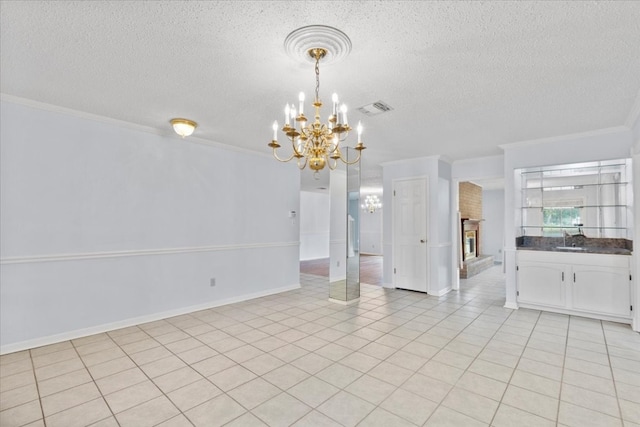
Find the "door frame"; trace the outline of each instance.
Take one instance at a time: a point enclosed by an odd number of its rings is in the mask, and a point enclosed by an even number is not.
[[[397,214],[396,209],[396,201],[395,197],[396,183],[405,181],[423,181],[425,186],[424,200],[425,212],[424,222],[426,238],[425,246],[425,270],[426,288],[427,294],[430,294],[431,288],[429,255],[430,251],[430,245],[429,241],[430,237],[429,228],[429,207],[428,203],[430,191],[429,186],[429,177],[426,175],[411,177],[392,179],[391,185],[392,189],[391,219],[392,235],[392,263],[391,267],[395,268],[397,258],[396,243],[396,224],[395,219]],[[392,287],[396,289],[396,276],[395,272],[392,272]]]

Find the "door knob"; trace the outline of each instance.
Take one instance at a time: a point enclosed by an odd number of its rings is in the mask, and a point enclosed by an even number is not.
[[[424,243],[427,241],[425,239],[421,239],[420,242],[420,243]]]

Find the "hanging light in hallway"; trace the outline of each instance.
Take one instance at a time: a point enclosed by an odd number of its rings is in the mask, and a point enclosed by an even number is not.
[[[382,208],[382,204],[380,200],[377,195],[367,195],[365,198],[364,202],[361,206],[362,209],[370,213],[374,213],[377,210]]]

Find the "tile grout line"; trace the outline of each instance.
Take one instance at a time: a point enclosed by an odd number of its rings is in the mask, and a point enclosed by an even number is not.
[[[71,339],[69,342],[78,356],[80,360],[91,379],[94,385],[100,394],[102,399],[111,413],[111,415],[116,422],[119,427],[120,423],[117,418],[113,410],[106,399],[102,391],[98,385],[93,375],[86,364],[85,361],[79,353],[76,344]],[[113,341],[112,337],[107,334],[106,335],[114,344],[120,348],[118,344],[114,341]],[[81,404],[87,403],[86,401]],[[102,420],[107,419],[106,417]],[[75,406],[80,406],[79,404]],[[97,421],[102,421],[101,419]]]
[[[611,374],[614,391],[617,405],[620,417],[619,418],[624,426],[626,424],[623,415],[622,408],[620,404],[620,399],[617,388],[617,383],[615,379],[615,374],[613,370],[613,366],[611,362],[611,356],[609,350],[607,338],[605,329],[602,321],[600,321],[600,326],[602,330],[605,347],[607,354],[607,358],[609,362],[609,367]]]
[[[220,389],[221,392],[228,397],[233,400],[246,410],[246,412],[248,412],[255,416],[257,415],[253,414],[252,409],[249,409],[244,406],[239,402],[227,393],[249,382],[248,380],[247,382],[240,384],[232,389],[225,391]],[[194,336],[185,331],[180,327],[176,326],[172,324],[172,326],[173,326],[179,329],[190,337],[195,339],[202,343],[205,347],[211,348],[208,344],[198,339],[197,336]],[[242,341],[244,342],[244,345],[248,345],[260,351],[264,354],[270,354],[270,352],[266,352],[252,345],[253,343],[241,340]],[[192,366],[183,359],[180,356],[180,355],[167,348],[167,350],[184,362],[188,365],[186,366]],[[287,391],[288,390],[283,390],[279,388],[280,387],[274,385],[275,387],[280,389],[280,391],[281,392],[277,395],[286,394],[299,401],[295,396],[291,396]],[[209,378],[203,375],[199,372],[196,370],[203,378],[209,382],[214,386],[219,389]],[[208,324],[216,329],[226,333],[223,329],[216,328],[216,327],[205,321],[198,319],[199,320],[204,323]],[[239,362],[229,358],[231,360],[236,364],[234,365],[242,366],[245,370],[246,368],[241,364],[245,362]],[[294,343],[300,340],[297,340],[292,342],[288,342],[282,346],[280,347],[283,347],[287,345],[295,345]],[[255,376],[256,374],[256,378],[262,378],[263,376],[264,375],[259,375],[249,369]],[[243,323],[241,324],[246,324],[246,322],[236,320],[228,316],[224,317],[228,317],[236,322]],[[218,354],[228,358],[225,354],[218,351],[212,348],[212,350],[216,351]],[[245,414],[242,414],[227,423],[224,424],[227,424],[233,422],[238,418],[244,415]],[[270,334],[266,332],[262,331],[271,337],[273,337],[277,338],[276,335]],[[290,364],[291,363],[278,358],[280,360],[286,365]],[[256,357],[260,357],[262,355],[259,355],[245,361],[246,362],[247,361],[255,359]],[[190,384],[187,384],[175,390],[178,390],[185,387],[189,385]],[[200,404],[195,406],[194,407],[194,408],[201,405],[207,402],[204,402]],[[292,315],[287,318],[296,317],[298,316]],[[301,356],[291,361],[293,361],[305,356]],[[165,344],[160,343],[160,346],[161,345],[166,348]],[[302,349],[308,352],[308,354],[312,353],[314,352],[310,352],[305,349]],[[253,328],[251,329],[260,330],[259,328]],[[289,329],[295,329],[297,328],[289,327]],[[186,416],[181,410],[180,413]],[[264,317],[259,315],[258,315],[255,317]],[[308,334],[308,336],[312,336],[314,334]],[[277,312],[281,312],[285,310],[279,310],[281,311],[277,311]],[[309,321],[305,321],[305,323],[310,323]],[[295,306],[291,306],[291,308],[295,308]],[[232,351],[235,349],[232,349],[228,351]],[[226,369],[222,369],[224,370],[218,372],[222,372]],[[289,308],[285,309],[289,311]],[[152,339],[156,339],[153,336]],[[239,348],[243,346],[240,346],[236,348]],[[309,376],[315,376],[310,374]],[[312,408],[313,411],[316,408]],[[281,323],[279,322],[273,322],[276,323]],[[327,329],[329,328],[325,328],[322,330]],[[260,404],[265,403],[264,401]],[[153,382],[152,378],[150,380]],[[302,417],[306,416],[306,412],[304,416]],[[193,408],[190,408],[190,410],[193,409]],[[304,405],[304,402],[300,402],[303,403]],[[269,384],[271,384],[270,381]],[[247,310],[242,310],[245,311]],[[172,322],[167,322],[170,323]],[[275,350],[278,348],[274,349]],[[207,359],[202,359],[205,360]],[[175,371],[170,371],[173,372]],[[267,371],[270,372],[272,371]]]
[[[185,413],[179,408],[176,405],[171,399],[154,381],[142,368],[131,356],[131,355],[124,350],[116,343],[121,349],[131,360],[135,365],[147,378],[161,393],[178,411],[180,413],[170,418],[170,420],[182,414],[186,420],[193,425],[193,423]],[[168,348],[162,343],[157,340],[152,336],[145,330],[138,327],[141,331],[145,333],[148,337],[159,344],[159,346],[165,349],[184,363],[189,367],[198,373],[202,378],[210,383],[219,390],[225,395],[232,399],[226,392],[218,387],[206,376],[201,373],[191,366],[191,364],[182,359],[180,356]],[[186,332],[182,328],[177,326],[165,319],[161,321],[165,321],[174,327],[185,333],[190,337],[195,339],[204,345],[210,348],[206,343]],[[155,398],[146,401],[125,410],[124,412],[131,409],[141,405],[155,399]],[[208,400],[188,409],[191,410],[208,402]],[[171,391],[175,391],[188,386],[198,381],[188,384]],[[176,371],[182,368],[178,368],[174,370],[164,373],[160,376]],[[179,316],[180,317],[187,316],[194,317],[189,313]],[[146,349],[139,352],[133,353],[132,354],[140,353],[152,349]],[[218,353],[218,355],[222,355],[225,357],[223,354],[214,349],[211,349]],[[165,358],[160,358],[148,363],[152,363]],[[204,323],[208,323],[196,318],[196,320]],[[160,424],[164,422],[169,420],[160,421]],[[216,328],[216,330],[222,330],[217,328]],[[165,335],[162,334],[158,336]],[[214,400],[217,396],[213,398]],[[224,371],[224,369],[221,371],[220,372]],[[239,402],[235,402],[239,404]]]
[[[124,350],[119,343],[116,342],[110,334],[106,333],[109,338],[126,356],[142,373],[150,382],[154,384],[162,394],[168,399],[168,398],[165,394],[141,368],[132,358],[131,355]],[[113,417],[116,421],[116,422],[120,427],[120,422],[117,417],[111,406],[100,388],[97,383],[93,375],[90,371],[82,357],[78,354],[83,364],[87,370],[100,394],[105,403],[111,412]],[[155,397],[146,401],[137,404],[120,412],[125,412],[129,410],[149,402],[155,398]],[[142,383],[142,382],[134,384],[119,390],[117,390],[108,394],[111,394],[119,392]],[[136,328],[146,334],[149,338],[154,339],[137,325],[136,324]],[[103,378],[106,378],[126,371],[127,369],[123,371],[117,372],[107,376]],[[71,342],[72,346],[77,350],[75,343]],[[143,340],[132,341],[134,343]],[[129,335],[130,334],[125,334],[121,336]],[[169,401],[173,404],[173,403],[169,398]],[[103,362],[107,363],[108,361]],[[161,421],[163,422],[167,420]]]
[[[525,344],[524,345],[517,362],[513,369],[506,386],[499,401],[498,407],[494,413],[489,425],[492,425],[494,421],[497,414],[498,410],[503,403],[503,400],[514,376],[529,342],[541,317],[541,313],[542,312],[538,311],[537,316],[530,333]],[[527,412],[520,408],[515,408]]]
[[[429,417],[426,422],[427,424],[431,418],[438,408],[440,408],[450,393],[463,375],[467,372],[468,372],[468,369],[475,360],[477,360],[477,354],[473,359],[473,360],[464,370],[463,374],[460,375],[460,378],[457,379],[455,383],[451,385],[451,388],[445,395],[437,405],[436,409],[433,412]],[[429,359],[430,360],[424,363],[423,367],[436,356],[443,350],[446,345],[445,345]],[[466,414],[464,414],[454,409],[445,406],[445,408],[449,409],[453,411],[477,420],[476,418],[470,416]],[[451,343],[452,341],[464,331],[464,329],[461,331],[448,341],[447,345]],[[491,307],[492,306],[488,307],[473,320],[475,320],[486,311],[490,309]],[[506,320],[510,317],[512,313],[510,313],[502,322],[500,325],[502,326]],[[492,337],[496,334],[499,329],[493,334]],[[482,348],[482,349],[486,348],[486,344]],[[458,367],[452,366],[456,369]],[[478,355],[481,353],[479,351]],[[442,320],[446,320],[446,318]],[[452,365],[448,365],[446,366],[450,366]],[[479,420],[478,420],[478,421],[483,422]]]
[[[565,345],[563,359],[561,374],[560,381],[560,387],[558,395],[558,406],[556,412],[556,426],[559,422],[560,418],[560,411],[562,400],[562,395],[563,391],[565,370],[567,355],[567,350],[569,346],[569,337],[571,330],[572,315],[571,317],[569,314],[567,324],[567,330],[565,340]]]
[[[29,360],[31,365],[33,378],[35,383],[36,388],[39,402],[40,412],[42,416],[42,419],[43,423],[46,427],[47,424],[42,403],[42,397],[40,393],[40,389],[38,380],[36,374],[36,369],[33,360],[33,354],[31,349],[28,350],[29,354]]]
[[[602,332],[605,348],[607,352],[606,356],[607,356],[609,372],[611,372],[611,381],[613,385],[615,397],[610,395],[578,385],[569,384],[573,387],[589,392],[601,394],[608,397],[613,397],[616,399],[616,403],[620,416],[616,417],[599,409],[595,409],[578,404],[569,402],[568,403],[575,406],[593,411],[606,416],[619,419],[623,424],[622,412],[620,404],[620,400],[617,392],[617,388],[609,353],[608,346],[602,320],[598,320],[598,323]],[[577,359],[585,362],[595,364],[601,366],[607,366],[600,363],[582,359]],[[590,375],[590,374],[580,371],[575,371],[583,375]],[[594,376],[600,379],[607,379],[596,375]],[[580,341],[590,342],[591,341],[581,340]],[[570,316],[571,319],[577,316]],[[565,384],[562,381],[561,386]],[[564,376],[564,368],[563,370],[563,378]],[[567,335],[567,342],[569,337]],[[567,347],[571,347],[568,344]],[[589,349],[584,351],[590,351]],[[602,353],[594,352],[600,354]],[[562,399],[560,399],[561,403]]]
[[[423,309],[421,309],[421,314],[417,314],[413,317],[400,325],[393,325],[396,326],[392,331],[386,332],[375,340],[374,341],[366,339],[370,342],[361,347],[357,350],[352,350],[351,354],[358,352],[361,349],[372,343],[374,343],[378,340],[385,336],[390,335],[394,337],[399,337],[395,335],[390,334],[392,333],[390,332],[401,327],[416,317],[423,314],[429,310]],[[346,386],[347,387],[357,381],[359,380],[355,378],[355,380],[341,388],[340,388],[338,392],[324,400],[323,402],[316,406],[318,407],[325,403],[327,401],[340,392],[343,392],[362,400],[371,404],[373,404],[373,402],[371,402],[356,395],[346,390]],[[394,312],[386,316],[379,319],[375,320],[367,325],[361,327],[344,336],[353,335],[356,331],[366,328],[367,326],[377,322],[382,322],[384,319],[393,315],[393,313],[397,313],[403,309],[397,309],[399,310],[394,310]],[[407,345],[413,342],[418,338],[416,337],[410,341],[402,347],[395,350],[389,357],[399,351]],[[374,405],[374,409],[371,411],[361,420],[357,423],[359,424],[371,413],[376,409],[381,407],[380,406],[380,404],[376,404],[378,405]],[[394,392],[401,388],[399,387],[401,386],[397,386],[394,384],[390,384],[383,380],[379,380],[381,381],[394,387],[396,387],[395,388]],[[384,362],[388,357],[385,359],[378,359],[379,361],[380,362],[375,365],[377,366]],[[326,383],[325,381],[320,378],[316,378],[317,371],[316,374],[309,375],[317,379]],[[375,366],[368,371],[366,372],[362,372],[362,373],[361,377],[368,374],[369,371],[375,368]],[[339,423],[339,421],[326,414],[322,414],[333,420]],[[335,361],[332,360],[333,364],[337,363],[341,360],[349,356],[346,356],[342,358]],[[416,304],[415,302],[404,307],[405,308],[410,307]],[[430,329],[437,325],[437,323],[433,325],[428,329]],[[291,396],[291,395],[288,391],[288,390],[284,392],[286,393]],[[318,410],[316,408],[312,408],[312,411]],[[349,308],[345,308],[344,310],[339,310],[341,311],[345,311]],[[307,414],[305,414],[300,418],[304,418]],[[439,323],[447,318],[445,318],[438,322]],[[413,376],[416,372],[417,374],[417,369],[412,375]],[[376,309],[371,309],[373,310],[366,310],[369,311],[373,311]],[[424,332],[419,335],[420,337]],[[439,303],[435,306],[440,305]],[[405,419],[406,418],[400,417],[401,418]],[[402,338],[404,337],[400,337],[398,338]],[[385,344],[381,344],[379,345],[383,345]],[[378,378],[372,377],[376,379]],[[291,397],[295,398],[295,396]],[[379,305],[378,307],[375,308],[379,308]],[[377,359],[376,357],[373,358]],[[295,384],[294,386],[291,387],[295,387]],[[381,408],[383,411],[384,409]],[[356,317],[358,316],[353,316]],[[335,344],[338,345],[340,344]],[[418,370],[420,369],[419,367]],[[323,370],[319,371],[320,372]]]
[[[419,372],[418,371],[423,367],[436,356],[449,344],[457,337],[462,334],[467,327],[468,327],[476,320],[488,310],[495,306],[493,305],[489,305],[489,307],[485,308],[483,311],[473,318],[473,321],[471,322],[463,329],[454,336],[453,337],[449,339],[449,341],[424,363],[423,364],[414,374]],[[454,311],[450,313],[444,318],[435,324],[427,331],[425,333],[437,326],[441,323],[445,321],[448,317],[454,314],[459,310],[464,307],[476,298],[473,298],[464,304]],[[442,403],[453,389],[457,383],[460,379],[461,378],[459,378],[449,391],[446,393],[442,400],[438,403],[436,408],[432,414],[428,417],[426,423],[432,417],[435,412],[442,404]],[[464,372],[461,376],[461,377],[467,372],[469,367],[474,361],[478,359],[478,355],[483,351],[480,351],[473,359],[473,361],[465,368]],[[499,328],[498,328],[487,342],[482,348],[482,350],[484,350],[492,338],[498,333],[499,329]],[[500,327],[512,316],[513,312],[514,311],[510,312],[508,316],[506,316],[500,324]],[[409,380],[410,379],[406,379],[398,388],[399,388]],[[459,413],[461,412],[454,410],[454,411]],[[461,413],[463,415],[467,416],[469,415],[463,414]],[[454,409],[449,408],[447,408],[452,410]],[[412,342],[416,341],[414,339]],[[446,302],[446,298],[444,301]]]

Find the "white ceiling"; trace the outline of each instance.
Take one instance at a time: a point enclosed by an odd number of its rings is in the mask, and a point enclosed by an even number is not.
[[[1,93],[122,120],[170,132],[168,120],[174,117],[186,117],[199,122],[196,137],[266,153],[274,119],[281,121],[284,103],[294,102],[302,89],[310,99],[315,84],[313,66],[295,61],[286,55],[283,44],[289,32],[306,25],[329,25],[344,31],[352,39],[352,53],[341,62],[320,67],[320,96],[327,102],[334,90],[350,108],[350,123],[362,120],[365,127],[363,175],[369,182],[380,178],[379,162],[440,154],[453,160],[501,154],[502,144],[624,125],[640,92],[640,1],[492,1],[312,1],[1,1]],[[394,111],[368,118],[354,109],[381,100],[392,106]],[[305,169],[305,186],[317,185]]]

